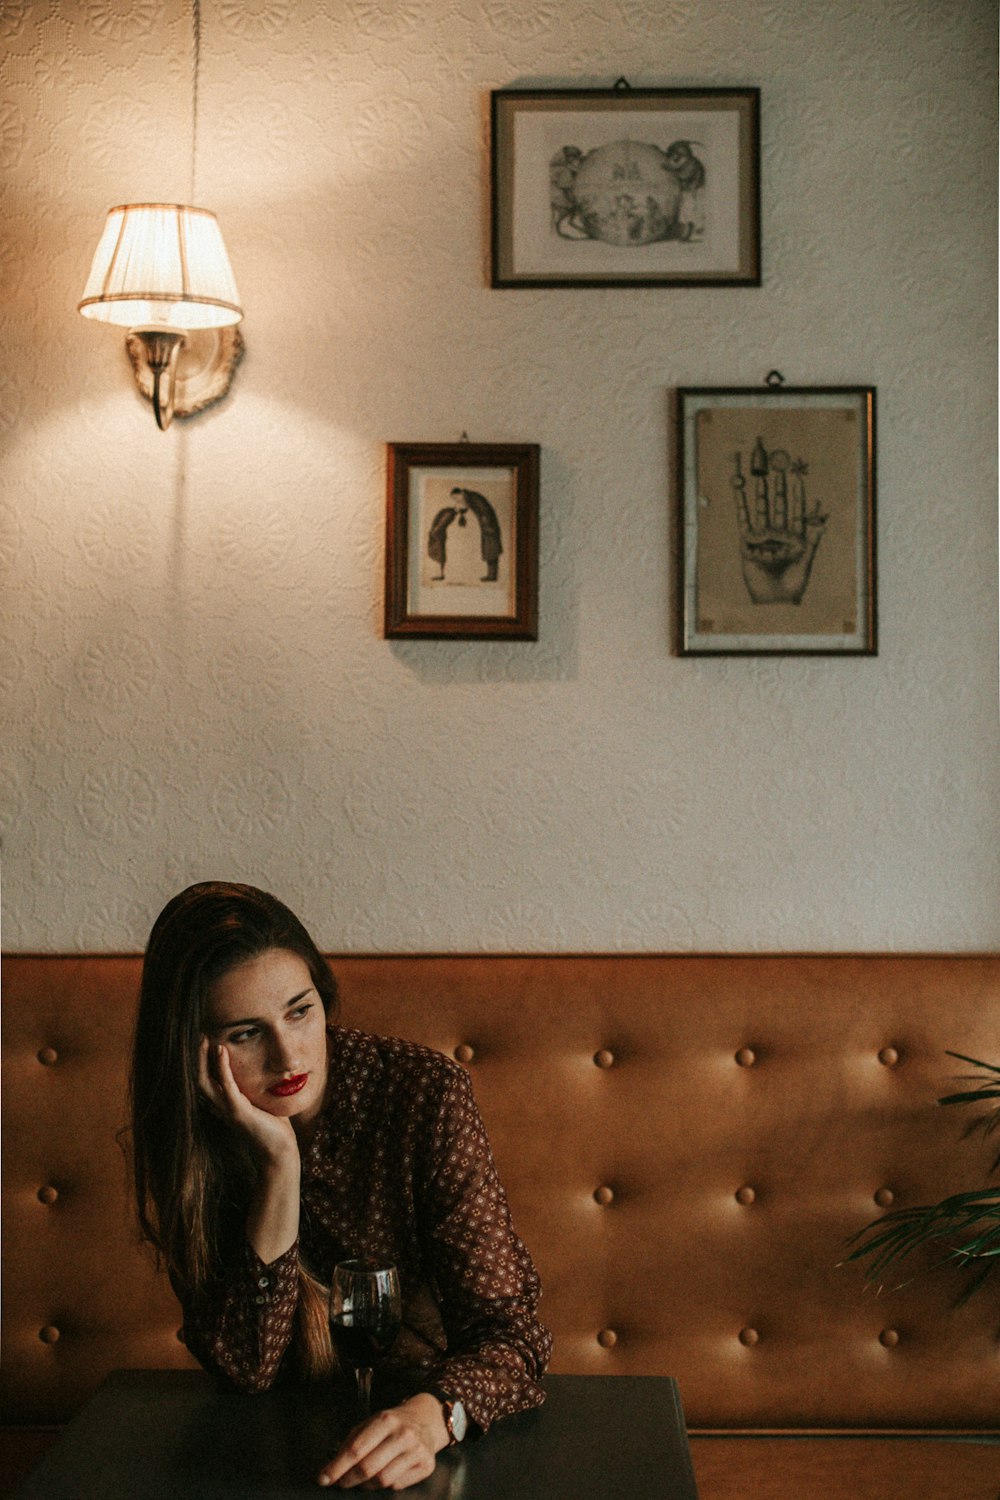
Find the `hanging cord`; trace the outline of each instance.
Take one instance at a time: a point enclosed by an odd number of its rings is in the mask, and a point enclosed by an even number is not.
[[[192,0],[192,116],[191,137],[190,194],[189,201],[192,206],[196,205],[196,173],[199,100],[200,49],[201,41],[201,19],[200,0]]]

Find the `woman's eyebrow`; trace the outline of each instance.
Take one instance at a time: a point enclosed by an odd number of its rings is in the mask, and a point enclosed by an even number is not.
[[[286,1002],[285,1009],[292,1007],[315,991],[313,986],[310,986],[292,997]]]
[[[248,1017],[241,1019],[228,1020],[220,1023],[213,1028],[216,1032],[247,1025],[259,1024],[260,1017]],[[313,992],[314,987],[310,986],[292,997],[284,1003],[284,1011],[290,1009]]]

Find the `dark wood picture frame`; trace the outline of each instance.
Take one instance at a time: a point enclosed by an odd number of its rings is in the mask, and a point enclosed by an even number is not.
[[[540,449],[537,444],[463,443],[393,443],[388,445],[386,558],[384,632],[385,638],[482,639],[536,640],[538,607],[538,521]]]
[[[491,285],[496,288],[590,286],[757,286],[761,282],[760,91],[758,87],[658,89],[630,87],[622,80],[610,89],[495,90],[491,96]]]
[[[677,579],[676,596],[676,650],[680,656],[733,655],[877,655],[876,505],[876,389],[870,386],[795,387],[770,384],[757,388],[721,387],[679,389],[676,410]]]

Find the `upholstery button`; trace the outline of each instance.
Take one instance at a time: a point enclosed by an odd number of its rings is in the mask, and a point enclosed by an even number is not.
[[[880,1207],[888,1207],[892,1205],[894,1201],[894,1192],[888,1187],[878,1188],[874,1195],[874,1201]]]
[[[602,1185],[597,1188],[593,1195],[595,1202],[605,1206],[610,1204],[614,1198],[614,1193],[612,1188],[606,1185]]]
[[[885,1348],[893,1348],[898,1345],[900,1336],[897,1330],[890,1328],[886,1328],[881,1331],[879,1335],[879,1341]]]
[[[614,1055],[609,1049],[601,1049],[594,1055],[594,1062],[599,1068],[608,1069],[612,1067],[615,1060]]]
[[[602,1329],[597,1336],[597,1341],[602,1348],[608,1349],[612,1348],[617,1344],[618,1336],[616,1332],[612,1329]]]
[[[270,1284],[270,1279],[266,1276],[261,1276],[258,1280],[257,1284],[259,1288],[263,1289],[268,1287]]]
[[[759,1341],[759,1332],[752,1327],[745,1327],[739,1331],[738,1339],[745,1347],[754,1347]]]
[[[474,1057],[474,1050],[472,1046],[466,1043],[457,1045],[454,1051],[455,1058],[461,1063],[466,1064],[471,1062]]]
[[[753,1066],[756,1061],[756,1056],[752,1048],[744,1047],[738,1050],[735,1055],[735,1061],[741,1067],[748,1068]]]
[[[59,1341],[60,1335],[60,1330],[56,1327],[52,1325],[45,1325],[39,1332],[39,1337],[41,1341],[47,1344],[53,1344]]]
[[[889,1046],[881,1049],[878,1054],[878,1060],[883,1066],[890,1067],[895,1066],[899,1060],[899,1054],[896,1048]]]
[[[750,1205],[755,1201],[756,1195],[754,1188],[748,1185],[744,1185],[738,1189],[735,1196],[737,1201],[742,1205]]]
[[[45,1184],[38,1191],[37,1196],[40,1202],[47,1205],[53,1204],[58,1198],[58,1191],[52,1184]]]
[[[262,1295],[258,1295],[255,1299],[255,1303],[260,1306],[265,1305],[267,1301],[266,1297]]]
[[[45,1046],[37,1053],[38,1061],[45,1066],[52,1066],[57,1062],[59,1054],[56,1049],[50,1046]]]

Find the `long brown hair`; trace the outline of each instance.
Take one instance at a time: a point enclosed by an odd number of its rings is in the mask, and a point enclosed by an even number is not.
[[[178,1288],[196,1292],[220,1271],[227,1249],[242,1232],[259,1169],[249,1143],[214,1113],[198,1087],[198,1054],[211,987],[226,973],[272,949],[288,950],[304,960],[330,1022],[337,1012],[336,983],[325,960],[299,919],[274,896],[248,885],[204,881],[186,888],[167,904],[154,923],[146,949],[134,1035],[130,1082],[131,1136],[135,1195],[140,1228]],[[326,1290],[307,1267],[300,1264],[296,1346],[303,1375],[327,1374],[333,1364],[326,1308]]]

